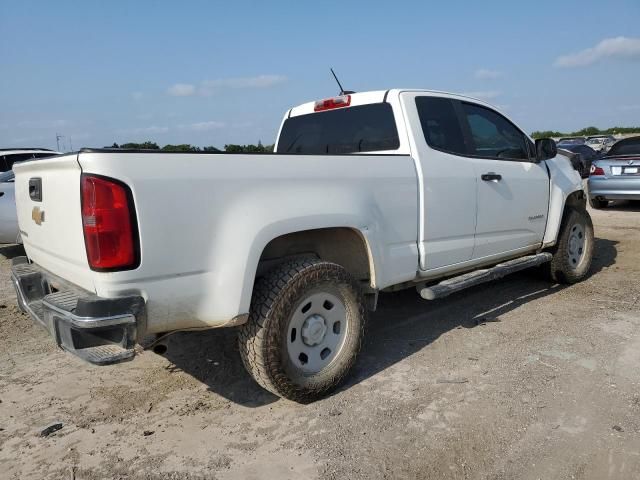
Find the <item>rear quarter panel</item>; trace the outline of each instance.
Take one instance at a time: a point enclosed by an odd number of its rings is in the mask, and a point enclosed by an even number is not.
[[[112,153],[82,153],[79,159],[83,172],[103,175],[119,179],[131,187],[135,203],[141,241],[141,265],[134,271],[93,274],[97,295],[109,297],[138,292],[148,299],[148,331],[157,331],[223,325],[236,316],[248,313],[256,269],[263,249],[274,238],[291,232],[330,227],[356,228],[366,240],[375,269],[373,285],[380,288],[414,278],[417,267],[417,183],[413,159],[409,156],[335,156]]]

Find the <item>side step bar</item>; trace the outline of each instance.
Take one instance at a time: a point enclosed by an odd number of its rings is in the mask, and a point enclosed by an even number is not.
[[[477,270],[455,277],[444,280],[437,284],[428,287],[422,286],[416,287],[421,297],[427,300],[433,300],[442,298],[467,288],[498,279],[515,272],[528,268],[538,266],[552,260],[552,253],[544,252],[535,255],[531,255],[519,258],[498,264],[491,268]]]

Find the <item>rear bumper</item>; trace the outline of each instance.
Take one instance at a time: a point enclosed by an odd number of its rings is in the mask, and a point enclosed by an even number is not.
[[[588,190],[590,198],[597,198],[615,200],[640,200],[640,177],[636,178],[606,178],[590,177],[588,181]]]
[[[135,353],[134,349],[137,337],[144,330],[145,314],[145,302],[141,296],[131,296],[108,299],[99,297],[65,281],[33,263],[28,263],[27,257],[16,257],[12,263],[12,281],[16,291],[18,304],[22,310],[28,313],[34,321],[44,327],[54,339],[59,347],[91,363],[101,365],[116,363],[131,359]]]

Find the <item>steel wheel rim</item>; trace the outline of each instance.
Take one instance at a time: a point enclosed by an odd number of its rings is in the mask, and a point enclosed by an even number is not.
[[[308,295],[298,304],[289,321],[286,340],[288,356],[293,365],[306,374],[315,374],[330,365],[339,355],[345,343],[349,326],[346,317],[346,308],[343,301],[336,295],[326,292],[316,292]]]
[[[586,244],[585,231],[582,225],[578,224],[574,224],[571,228],[568,243],[567,253],[570,266],[574,269],[578,268],[585,256],[586,250]]]

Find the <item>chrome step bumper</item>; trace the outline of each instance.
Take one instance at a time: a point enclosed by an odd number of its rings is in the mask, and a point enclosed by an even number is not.
[[[116,363],[130,359],[134,356],[136,339],[144,327],[145,313],[145,302],[141,296],[131,296],[108,299],[99,297],[65,281],[33,263],[28,263],[27,257],[17,257],[12,260],[12,281],[15,288],[19,307],[47,330],[61,348],[91,363],[101,365]]]

